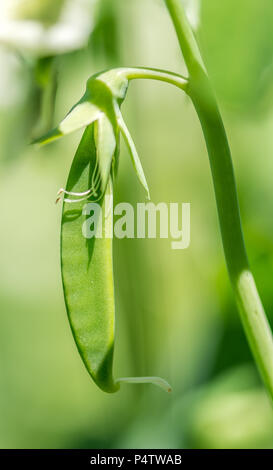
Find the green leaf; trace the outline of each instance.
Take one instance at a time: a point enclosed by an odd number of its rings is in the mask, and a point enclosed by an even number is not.
[[[99,175],[100,183],[100,189],[103,195],[105,191],[108,182],[111,169],[112,160],[115,152],[116,146],[116,140],[114,130],[112,125],[110,121],[106,115],[102,114],[95,124],[95,140],[97,152],[97,159]]]
[[[119,127],[123,136],[131,157],[134,168],[136,172],[138,178],[145,190],[147,195],[147,198],[150,199],[150,194],[148,186],[142,165],[137,152],[135,145],[128,129],[121,115],[122,114],[119,114],[118,121]]]
[[[80,102],[74,107],[72,109],[64,119],[59,125],[58,127],[62,134],[67,134],[86,126],[97,120],[101,112],[99,108],[95,105],[87,101],[82,101],[84,102]]]
[[[95,105],[86,100],[87,99],[83,97],[69,112],[65,118],[61,122],[58,127],[57,127],[45,135],[33,141],[34,144],[39,144],[41,145],[46,144],[61,137],[77,130],[83,127],[87,126],[98,119],[102,111]]]
[[[43,136],[33,140],[32,143],[33,144],[45,145],[46,144],[58,139],[59,138],[63,135],[59,129],[57,128],[56,128],[43,135]]]
[[[110,130],[110,125],[116,130],[117,125],[116,114],[116,108],[122,101],[125,96],[128,84],[128,80],[124,76],[119,70],[109,71],[99,75],[94,75],[88,79],[85,93],[78,103],[75,104],[66,116],[57,127],[38,139],[36,139],[31,143],[43,145],[53,141],[65,135],[87,126],[98,120],[100,116],[105,115],[107,120],[100,121],[104,127],[107,125]],[[105,131],[108,135],[109,139],[113,141],[113,137],[109,137],[112,131]],[[113,142],[109,145],[113,147]],[[106,121],[110,123],[105,124]],[[107,143],[104,147],[108,145]]]

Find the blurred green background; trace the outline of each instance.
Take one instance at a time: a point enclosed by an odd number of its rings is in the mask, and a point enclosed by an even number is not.
[[[47,62],[22,57],[7,46],[0,45],[2,78],[0,82],[0,196],[1,211],[0,252],[0,448],[273,448],[273,415],[271,406],[258,377],[240,323],[225,268],[208,159],[200,126],[190,101],[179,91],[165,84],[143,81],[131,83],[123,113],[139,151],[154,202],[191,202],[191,245],[187,250],[173,251],[169,240],[114,240],[114,263],[116,290],[117,337],[115,355],[115,376],[156,375],[166,378],[174,387],[171,396],[150,385],[124,385],[117,394],[109,395],[97,389],[84,368],[72,338],[64,307],[59,262],[59,239],[61,207],[53,205],[57,190],[64,185],[80,135],[76,133],[40,150],[28,146],[37,124],[42,93],[38,70]],[[273,164],[273,4],[272,0],[203,0],[198,35],[200,46],[219,101],[231,146],[238,185],[244,231],[250,260],[271,325],[273,321],[273,195],[272,186]],[[57,56],[57,90],[54,123],[58,122],[83,93],[87,76],[111,66],[135,65],[157,67],[185,73],[174,31],[162,0],[99,0],[88,46]],[[135,177],[126,149],[122,145],[119,176],[116,189],[117,201],[144,202],[145,196]],[[6,71],[9,64],[13,75],[8,76]]]

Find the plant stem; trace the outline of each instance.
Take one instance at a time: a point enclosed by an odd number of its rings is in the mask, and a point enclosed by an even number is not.
[[[126,383],[139,384],[147,383],[149,384],[153,384],[161,388],[165,391],[169,393],[172,391],[171,387],[168,382],[160,377],[154,377],[148,376],[150,377],[125,377],[117,379],[116,383],[122,383],[122,382]]]
[[[203,131],[209,156],[220,224],[222,238],[227,267],[244,328],[253,354],[265,385],[269,394],[273,400],[273,340],[271,330],[262,305],[248,262],[242,231],[237,192],[231,156],[226,134],[215,96],[211,87],[205,67],[200,54],[198,46],[185,14],[181,0],[165,0],[167,5],[189,73],[189,83],[186,91],[192,100],[198,115]]]
[[[141,67],[136,67],[132,68],[126,68],[125,71],[126,77],[128,80],[135,79],[151,79],[166,82],[170,84],[174,85],[183,90],[186,91],[188,84],[188,79],[178,74],[163,70],[151,68]]]

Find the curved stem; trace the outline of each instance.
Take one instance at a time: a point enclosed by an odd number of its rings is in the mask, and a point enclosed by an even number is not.
[[[124,382],[124,383],[139,384],[147,383],[148,384],[152,384],[157,386],[161,388],[166,392],[171,393],[172,389],[168,382],[160,377],[156,377],[150,376],[148,377],[126,377],[117,379],[116,381],[118,384]]]
[[[126,72],[125,75],[128,80],[137,79],[151,79],[166,82],[172,84],[185,91],[186,91],[188,84],[188,79],[178,74],[163,70],[153,68],[139,67],[135,67],[133,68],[126,68]]]
[[[185,15],[181,0],[165,0],[176,31],[180,46],[190,75],[187,91],[193,102],[201,123],[209,156],[214,186],[223,244],[227,267],[244,328],[253,354],[265,385],[273,400],[273,340],[271,330],[267,319],[252,275],[249,266],[242,231],[237,192],[231,156],[227,138],[222,120],[213,91],[194,36]]]
[[[149,79],[161,81],[169,83],[185,91],[186,91],[188,84],[188,79],[182,75],[165,70],[153,68],[145,67],[122,67],[108,70],[98,76],[100,80],[105,80],[108,82],[114,79],[117,79],[117,77],[128,80],[137,79]]]

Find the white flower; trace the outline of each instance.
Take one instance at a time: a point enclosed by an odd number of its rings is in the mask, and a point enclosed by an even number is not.
[[[0,43],[13,47],[21,52],[36,57],[59,54],[78,49],[86,45],[93,27],[94,7],[97,0],[0,0]]]

